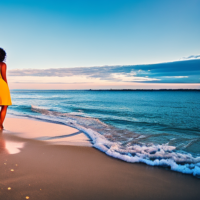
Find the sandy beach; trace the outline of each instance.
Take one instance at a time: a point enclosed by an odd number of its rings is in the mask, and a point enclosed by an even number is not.
[[[5,131],[1,132],[0,141],[0,199],[8,200],[29,199],[46,200],[75,199],[177,199],[198,199],[200,195],[200,180],[192,176],[170,171],[163,168],[153,167],[142,164],[131,164],[112,158],[97,150],[92,148],[88,138],[84,134],[73,128],[61,125],[33,120],[16,118],[7,118],[5,122]],[[40,131],[46,136],[46,140],[34,140],[39,138]],[[57,136],[61,136],[55,138],[55,131]],[[67,137],[60,137],[63,135]]]

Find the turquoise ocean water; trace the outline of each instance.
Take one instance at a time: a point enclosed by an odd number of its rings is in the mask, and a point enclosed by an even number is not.
[[[200,92],[198,91],[80,91],[76,90],[72,91],[57,90],[12,90],[11,93],[13,105],[9,107],[9,114],[59,123],[73,126],[85,132],[91,140],[93,146],[110,156],[130,162],[141,162],[149,165],[166,167],[172,170],[193,175],[199,177],[200,175]]]

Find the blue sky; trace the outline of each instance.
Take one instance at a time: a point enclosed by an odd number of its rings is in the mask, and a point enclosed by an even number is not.
[[[180,60],[186,57],[200,55],[200,0],[94,0],[37,0],[0,0],[0,11],[1,25],[3,28],[0,33],[0,46],[4,48],[8,52],[7,63],[10,70],[24,69],[77,68],[81,67],[118,66],[132,66],[140,64],[160,63]],[[189,80],[187,77],[189,83],[199,83],[196,78]],[[170,81],[176,83],[179,78],[175,78]],[[162,77],[167,77],[167,73],[163,72]],[[184,77],[191,75],[189,72]],[[136,76],[133,72],[130,76]],[[150,80],[154,82],[157,80]]]

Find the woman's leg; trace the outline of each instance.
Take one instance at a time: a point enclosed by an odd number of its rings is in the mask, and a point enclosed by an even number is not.
[[[3,129],[3,124],[7,111],[7,107],[9,106],[1,106],[0,119],[0,130]]]
[[[1,108],[0,113],[0,130],[4,129],[3,128],[3,126],[1,124],[1,114],[2,106],[0,106],[0,110]]]

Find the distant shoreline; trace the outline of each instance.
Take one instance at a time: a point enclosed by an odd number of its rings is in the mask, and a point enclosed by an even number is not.
[[[86,91],[200,91],[200,89],[100,89],[96,90],[94,89],[90,89]]]
[[[49,89],[40,89],[42,90],[36,89],[12,89],[9,91],[22,91],[20,90],[29,91],[200,91],[200,89],[81,89],[83,90],[79,89],[67,90]]]

